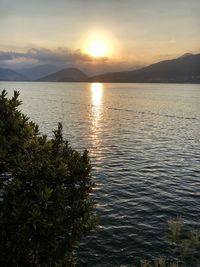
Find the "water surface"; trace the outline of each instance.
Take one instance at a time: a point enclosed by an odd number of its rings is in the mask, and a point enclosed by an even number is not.
[[[0,88],[8,90],[11,95],[14,89],[20,90],[23,103],[22,109],[31,119],[39,124],[42,132],[51,135],[58,121],[62,121],[65,136],[75,148],[81,150],[85,148],[89,149],[93,167],[93,173],[97,186],[94,196],[98,204],[97,211],[101,218],[101,227],[96,234],[83,240],[79,253],[81,266],[130,266],[137,257],[151,257],[165,252],[165,242],[166,220],[181,215],[187,226],[195,229],[200,228],[199,218],[200,210],[200,85],[156,84],[120,84],[60,83],[0,82]]]

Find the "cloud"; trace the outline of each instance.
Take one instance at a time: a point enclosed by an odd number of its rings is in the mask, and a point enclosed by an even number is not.
[[[31,49],[27,51],[27,57],[28,57],[39,60],[40,61],[47,62],[51,61],[56,62],[58,61],[59,63],[69,61],[67,62],[82,61],[90,61],[92,60],[90,56],[82,53],[80,50],[72,51],[68,50],[70,49],[63,48],[59,48],[55,50],[43,49]]]
[[[105,62],[109,60],[108,58],[103,58],[95,59],[89,55],[84,53],[80,51],[82,50],[77,50],[73,51],[65,48],[60,48],[53,50],[42,48],[38,49],[34,48],[32,48],[25,52],[14,52],[12,51],[8,52],[4,51],[0,51],[0,63],[4,65],[14,65],[22,63],[25,64],[27,61],[27,64],[33,63],[42,64],[49,64],[58,65],[69,64],[73,65],[78,63],[97,62]]]
[[[35,66],[40,65],[53,65],[57,69],[61,69],[67,67],[75,67],[80,69],[89,75],[94,75],[99,74],[105,72],[125,70],[131,67],[130,63],[119,61],[119,62],[111,58],[106,57],[102,58],[94,58],[89,55],[84,53],[80,50],[72,50],[64,48],[59,48],[52,50],[44,48],[30,48],[26,52],[6,51],[0,51],[0,68],[8,68],[13,69],[19,71],[23,71]]]
[[[23,53],[9,52],[4,51],[0,51],[0,61],[3,61],[12,60],[16,58],[22,57],[23,55]]]

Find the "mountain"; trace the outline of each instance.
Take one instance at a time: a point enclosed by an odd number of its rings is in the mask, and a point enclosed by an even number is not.
[[[23,75],[13,70],[9,69],[0,68],[0,81],[26,81],[28,80],[27,77],[26,77]]]
[[[187,56],[192,56],[194,54],[190,53],[186,53],[182,55],[181,54],[180,58],[189,57]]]
[[[45,76],[49,75],[58,71],[62,68],[60,67],[49,64],[45,64],[43,65],[39,65],[27,68],[25,68],[18,70],[18,72],[27,77],[31,80],[37,80]]]
[[[82,82],[87,80],[88,78],[88,76],[84,73],[78,69],[76,68],[66,68],[62,70],[52,74],[44,77],[38,80],[38,81],[55,82]]]
[[[162,61],[137,70],[131,71],[116,72],[112,72],[96,76],[90,77],[88,81],[97,82],[142,82],[147,83],[145,82],[152,83],[200,83],[200,54],[192,55],[194,54],[185,54],[185,55],[176,59]]]
[[[59,70],[61,67],[48,64],[35,66],[30,68],[13,70],[8,68],[0,68],[0,80],[9,81],[24,81],[31,80],[53,82],[123,82],[131,82],[172,83],[200,83],[200,54],[193,54],[187,53],[176,59],[162,61],[139,69],[129,69],[125,71],[116,72],[112,65],[106,65],[102,63],[102,65],[85,65],[84,72],[86,69],[90,69],[90,76],[86,75],[83,71],[79,70],[76,66]],[[100,71],[104,72],[104,74],[97,74],[97,70]],[[119,69],[120,65],[116,68]],[[112,72],[109,71],[112,69]]]

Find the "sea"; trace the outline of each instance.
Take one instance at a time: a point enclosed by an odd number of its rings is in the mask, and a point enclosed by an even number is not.
[[[20,98],[23,103],[20,108],[28,117],[39,125],[41,133],[51,136],[58,122],[62,122],[64,137],[68,140],[72,147],[80,151],[88,148],[92,166],[92,176],[96,185],[92,197],[96,203],[95,211],[100,218],[99,229],[89,236],[82,238],[78,253],[79,266],[131,266],[140,259],[151,259],[158,256],[167,254],[167,224],[168,220],[180,217],[187,230],[200,231],[200,89],[200,85],[190,84],[153,84],[111,83],[70,83],[26,82],[0,82],[0,89],[6,89],[11,97],[14,90],[20,91]]]

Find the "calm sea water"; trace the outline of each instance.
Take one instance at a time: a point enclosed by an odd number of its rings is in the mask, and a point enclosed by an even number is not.
[[[166,234],[166,223],[168,219],[181,216],[188,227],[195,229],[200,229],[199,217],[200,213],[200,85],[156,84],[125,84],[71,83],[20,83],[0,82],[0,88],[8,90],[10,95],[14,90],[20,90],[23,103],[22,109],[31,119],[39,124],[42,132],[51,135],[59,120],[63,123],[65,137],[69,140],[72,146],[80,150],[89,149],[93,167],[93,175],[97,185],[94,197],[97,202],[97,212],[101,218],[101,227],[96,234],[82,240],[79,252],[80,266],[130,266],[139,257],[152,257],[165,252],[166,248],[165,240]]]

